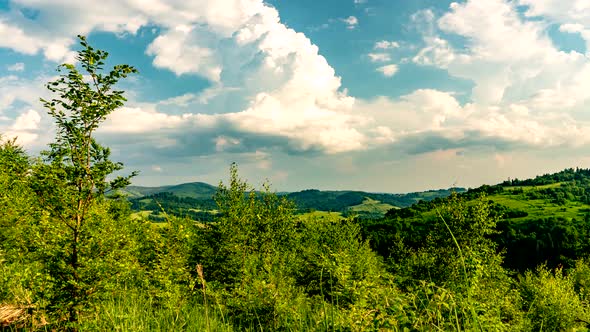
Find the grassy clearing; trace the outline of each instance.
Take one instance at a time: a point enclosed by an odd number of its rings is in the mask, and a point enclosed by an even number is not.
[[[584,216],[589,206],[580,202],[567,201],[567,203],[563,205],[559,205],[551,202],[546,199],[528,199],[520,195],[515,195],[508,193],[489,196],[489,199],[497,203],[505,206],[509,208],[524,211],[528,213],[528,217],[517,218],[515,219],[523,220],[545,218],[550,216],[563,217],[569,220],[576,218],[580,218]]]
[[[149,210],[141,210],[143,211],[134,212],[131,214],[131,218],[136,220],[139,219],[147,219],[151,215],[153,211]]]
[[[217,209],[209,210],[193,208],[189,209],[188,210],[188,211],[197,212],[204,212],[209,213],[214,215],[219,213],[219,211]]]
[[[346,211],[350,212],[362,214],[366,214],[379,215],[384,216],[389,210],[398,208],[390,204],[384,203],[376,200],[366,197],[362,204],[357,205],[349,207]]]
[[[543,189],[556,188],[560,187],[564,183],[562,182],[557,182],[551,184],[536,186],[510,186],[504,187],[505,190],[510,191],[518,190],[522,189],[524,191],[539,190]]]
[[[316,211],[306,212],[308,213],[299,214],[298,217],[302,220],[308,220],[310,219],[325,220],[329,221],[334,220],[339,220],[343,218],[342,213],[338,212]]]

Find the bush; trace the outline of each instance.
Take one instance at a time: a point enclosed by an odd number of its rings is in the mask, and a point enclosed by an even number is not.
[[[540,266],[535,273],[527,271],[521,279],[518,285],[519,290],[523,300],[523,309],[529,321],[530,329],[536,331],[544,330],[547,331],[564,331],[584,327],[583,321],[588,321],[587,314],[588,314],[575,290],[575,279],[571,276],[565,276],[560,268],[556,269],[552,272],[543,266]]]

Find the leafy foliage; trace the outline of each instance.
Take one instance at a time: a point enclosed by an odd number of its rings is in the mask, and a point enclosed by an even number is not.
[[[583,306],[578,295],[575,291],[574,284],[574,279],[570,276],[565,276],[562,269],[556,269],[553,273],[540,265],[535,275],[532,271],[527,271],[520,281],[519,288],[523,298],[524,308],[530,320],[532,330],[545,330],[558,331],[573,330],[579,328],[585,327],[588,315],[587,309]]]
[[[119,79],[137,71],[126,65],[115,66],[107,75],[101,73],[108,52],[93,49],[80,35],[81,50],[76,59],[85,72],[84,76],[73,64],[63,64],[57,68],[61,74],[57,80],[46,84],[49,90],[58,95],[55,99],[41,101],[55,121],[57,133],[55,142],[50,144],[50,150],[43,153],[44,159],[33,164],[25,181],[34,195],[34,203],[40,211],[34,218],[30,218],[21,231],[26,234],[27,242],[18,246],[31,254],[26,257],[33,264],[40,264],[41,268],[35,275],[23,276],[29,280],[34,303],[48,310],[57,320],[64,319],[75,325],[83,311],[90,310],[91,299],[102,290],[108,289],[111,280],[121,277],[134,261],[131,255],[134,240],[124,236],[116,236],[118,229],[126,227],[127,218],[106,214],[102,211],[114,209],[115,203],[103,200],[105,190],[124,186],[129,183],[129,177],[118,177],[108,182],[107,177],[114,172],[122,169],[122,164],[113,162],[109,159],[110,151],[95,140],[93,134],[107,115],[123,105],[123,92],[112,89]],[[18,159],[9,159],[13,174],[23,170],[24,163]]]

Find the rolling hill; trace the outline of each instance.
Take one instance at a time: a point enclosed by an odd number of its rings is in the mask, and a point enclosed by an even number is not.
[[[192,182],[183,184],[155,187],[129,186],[119,192],[131,199],[140,198],[142,197],[165,192],[173,194],[179,197],[186,197],[198,199],[211,199],[217,190],[217,187],[203,182]]]
[[[552,267],[571,264],[575,258],[590,250],[590,203],[590,169],[574,169],[570,168],[557,173],[541,175],[527,180],[509,180],[493,186],[486,185],[458,194],[458,197],[466,201],[467,206],[475,205],[475,201],[482,198],[489,202],[490,213],[498,218],[496,234],[490,237],[498,245],[498,249],[506,251],[504,266],[510,268],[527,269],[545,263]],[[427,240],[429,231],[437,224],[441,222],[438,212],[443,204],[448,204],[447,199],[439,198],[428,202],[423,201],[409,207],[389,210],[383,220],[364,222],[363,227],[365,235],[372,240],[373,247],[386,257],[395,254],[390,249],[396,238],[412,239],[408,246],[417,246]]]
[[[465,188],[454,188],[450,189],[430,190],[430,191],[401,194],[372,193],[360,191],[323,191],[312,189],[285,194],[289,199],[293,200],[300,209],[304,211],[315,210],[324,211],[345,212],[350,211],[351,207],[362,205],[366,200],[377,201],[383,204],[389,204],[391,208],[398,207],[408,207],[422,200],[429,201],[441,197],[447,197],[453,192],[464,192]]]
[[[339,212],[345,215],[352,214],[360,217],[375,218],[381,218],[390,209],[410,206],[422,200],[428,201],[436,198],[449,196],[451,192],[465,192],[464,188],[454,188],[402,194],[373,193],[361,191],[324,191],[312,189],[295,192],[282,192],[277,195],[285,196],[293,201],[301,212],[320,211]],[[201,182],[194,182],[170,186],[152,187],[130,186],[118,192],[131,200],[134,211],[157,210],[161,209],[160,205],[169,212],[186,214],[191,209],[211,210],[216,208],[213,199],[218,187]]]

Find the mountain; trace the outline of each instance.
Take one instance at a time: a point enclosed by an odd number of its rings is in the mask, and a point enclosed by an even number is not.
[[[119,192],[131,199],[162,193],[170,193],[180,197],[185,197],[199,199],[211,199],[217,190],[217,186],[213,186],[209,184],[201,182],[193,182],[176,185],[153,187],[129,186]]]

